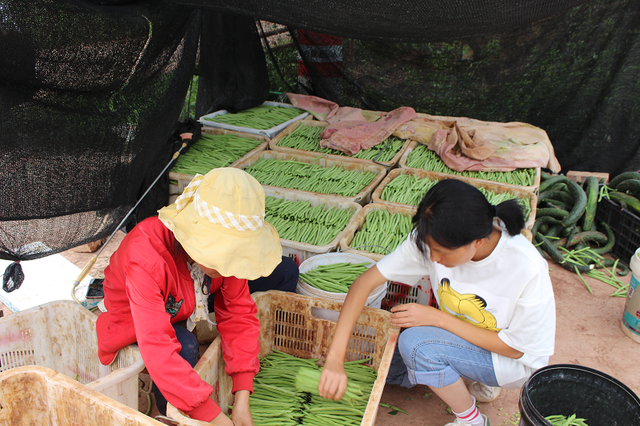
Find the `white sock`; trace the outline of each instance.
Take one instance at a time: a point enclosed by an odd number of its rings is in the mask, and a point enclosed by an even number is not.
[[[471,396],[472,400],[472,404],[470,408],[460,413],[453,412],[456,416],[459,419],[467,424],[474,426],[484,426],[484,419],[475,404],[476,402],[475,397]]]

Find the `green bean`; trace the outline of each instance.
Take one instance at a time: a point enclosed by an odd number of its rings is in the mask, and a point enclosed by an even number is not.
[[[244,169],[263,185],[267,185],[301,190],[326,194],[334,194],[347,197],[353,197],[365,189],[375,178],[378,173],[372,172],[346,170],[343,166],[338,164],[328,167],[324,167],[300,161],[259,158],[254,164]]]
[[[277,229],[280,238],[320,246],[329,244],[344,230],[355,213],[355,208],[341,208],[324,204],[320,204],[312,207],[310,202],[302,200],[293,201],[267,196],[265,200],[265,220]]]
[[[546,416],[545,419],[554,426],[588,426],[584,418],[577,418],[576,414],[572,414],[572,415],[568,417],[563,415],[554,415]]]
[[[340,401],[328,400],[318,396],[318,379],[321,372],[317,359],[306,359],[298,358],[280,351],[274,351],[260,359],[260,370],[254,380],[254,391],[249,400],[255,426],[298,425],[359,425],[365,412],[371,390],[377,377],[376,371],[365,365],[370,359],[346,362],[345,369],[349,382],[345,396]],[[306,390],[300,391],[296,386],[300,380]]]
[[[400,213],[390,213],[385,209],[380,209],[376,210],[372,210],[365,216],[365,220],[361,228],[354,234],[354,238],[348,246],[353,249],[359,249],[368,252],[380,254],[388,254],[407,238],[412,229],[411,220],[411,215]]]
[[[200,139],[193,144],[187,152],[179,156],[171,170],[171,172],[184,174],[195,175],[196,173],[205,174],[214,168],[225,167],[233,163],[252,150],[259,146],[262,142],[255,139],[242,137],[235,135],[214,135],[203,133]]]
[[[213,117],[204,116],[203,118],[208,121],[224,124],[261,130],[265,130],[270,129],[301,115],[303,111],[297,108],[263,105],[262,105],[235,113],[220,114]]]
[[[299,276],[301,280],[310,285],[321,290],[326,291],[340,293],[347,293],[354,280],[367,270],[370,264],[369,262],[359,263],[354,264],[346,262],[340,262],[335,264],[325,265],[320,265],[316,268],[305,273],[300,272]]]
[[[532,186],[535,184],[536,168],[531,168],[517,169],[511,172],[501,172],[469,171],[459,172],[448,167],[442,160],[437,153],[428,149],[427,146],[419,144],[408,154],[406,165],[408,167],[436,172],[492,181],[509,184],[523,186]]]
[[[428,190],[440,181],[437,179],[430,179],[426,177],[421,178],[408,172],[407,174],[400,174],[386,184],[381,193],[380,198],[385,201],[416,206],[418,205]],[[515,199],[522,205],[524,217],[527,218],[531,215],[530,197],[520,197],[510,192],[496,193],[483,187],[478,188],[492,205],[497,205],[509,199]]]

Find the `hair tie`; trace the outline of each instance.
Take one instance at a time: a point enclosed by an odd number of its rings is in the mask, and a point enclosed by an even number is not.
[[[498,215],[498,206],[494,205],[492,205],[493,209],[493,216],[491,217],[497,217]]]

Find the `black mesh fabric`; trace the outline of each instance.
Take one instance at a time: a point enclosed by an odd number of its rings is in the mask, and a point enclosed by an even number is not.
[[[238,111],[261,103],[267,96],[265,61],[259,45],[254,19],[262,19],[288,25],[306,70],[305,91],[346,105],[387,112],[402,105],[433,115],[463,116],[490,121],[522,121],[547,130],[563,170],[603,171],[613,174],[640,169],[640,32],[640,5],[636,0],[420,1],[355,1],[351,2],[253,1],[0,0],[0,247],[0,259],[31,260],[108,236],[113,232],[175,150],[172,136],[194,73],[200,77],[195,117],[222,108]],[[132,216],[133,224],[153,213],[164,194],[165,177],[157,190]]]
[[[136,201],[146,174],[166,142],[180,113],[185,94],[193,74],[198,38],[199,11],[165,2],[118,2],[102,5],[79,1],[0,1],[0,181],[2,185],[0,209],[0,258],[11,260],[35,259],[110,235]]]
[[[449,40],[514,29],[588,1],[584,0],[490,0],[405,0],[399,1],[377,0],[332,0],[318,1],[296,0],[242,0],[224,1],[202,0],[176,0],[180,4],[223,12],[239,14],[282,24],[290,27],[345,37],[368,40],[418,42]]]
[[[632,0],[597,0],[569,9],[514,29],[459,39],[425,43],[404,43],[344,38],[340,53],[327,48],[324,35],[306,32],[302,41],[292,32],[311,79],[312,94],[346,105],[388,112],[401,106],[410,106],[423,113],[454,117],[468,117],[489,121],[519,121],[541,127],[548,133],[563,171],[575,170],[605,172],[615,175],[624,171],[640,169],[640,34],[640,3]],[[341,84],[336,84],[335,74],[341,74]],[[304,45],[315,44],[315,50]]]

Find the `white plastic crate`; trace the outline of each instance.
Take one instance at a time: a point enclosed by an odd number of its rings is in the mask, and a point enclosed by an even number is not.
[[[99,425],[142,426],[161,426],[161,423],[132,408],[101,394],[95,390],[80,384],[71,378],[46,367],[38,366],[26,366],[16,368],[0,373],[0,426],[32,426],[36,425],[59,426]]]
[[[329,207],[333,207],[341,209],[354,209],[354,212],[346,227],[328,244],[321,246],[280,238],[280,242],[283,251],[283,255],[291,258],[300,264],[310,257],[320,254],[336,251],[341,240],[345,233],[347,228],[355,219],[363,207],[359,204],[351,201],[339,200],[333,197],[319,194],[315,195],[309,192],[290,190],[276,187],[264,186],[265,195],[290,201],[297,201],[301,200],[309,202],[312,207],[323,204]]]
[[[96,316],[76,302],[63,300],[48,303],[16,313],[0,319],[0,337],[2,344],[0,351],[0,372],[23,366],[40,366],[52,369],[111,398],[136,410],[138,409],[138,375],[145,367],[136,344],[130,345],[120,350],[114,362],[108,366],[104,366],[99,362],[96,328]]]
[[[221,110],[202,116],[198,121],[205,126],[214,127],[241,132],[251,133],[265,136],[269,138],[272,138],[277,135],[280,131],[284,130],[287,126],[296,121],[301,120],[309,116],[309,112],[303,112],[295,118],[291,119],[269,129],[263,130],[237,126],[207,120],[206,117],[212,118],[229,113],[227,110]],[[262,105],[290,108],[297,108],[290,104],[266,101]]]

